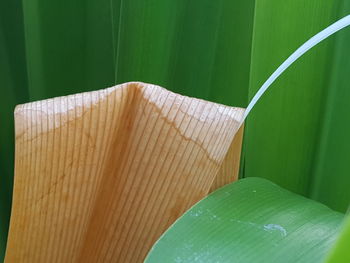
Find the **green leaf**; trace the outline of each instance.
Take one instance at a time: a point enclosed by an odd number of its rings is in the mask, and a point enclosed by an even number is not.
[[[80,92],[105,88],[114,84],[114,63],[110,1],[81,0],[73,1],[68,0],[56,1],[49,1],[33,0],[31,1],[23,1],[23,7],[25,42],[28,77],[28,85],[30,100],[36,100],[76,93]]]
[[[349,87],[350,77],[350,53],[349,49],[350,41],[350,28],[347,28],[335,35],[334,51],[331,61],[332,66],[329,72],[329,80],[325,96],[326,100],[324,107],[320,112],[323,118],[321,134],[321,138],[317,146],[314,164],[313,180],[310,185],[310,196],[314,199],[326,204],[339,211],[345,211],[350,204],[350,193],[349,189],[350,183],[350,136],[350,106],[349,102],[350,98],[350,91]],[[344,1],[338,12],[340,16],[346,15],[350,13],[350,1]]]
[[[343,218],[343,214],[336,212],[321,204],[289,192],[264,179],[258,178],[246,178],[232,184],[225,186],[198,203],[188,211],[163,235],[150,252],[146,260],[147,263],[160,262],[265,262],[320,262],[324,257],[336,238]]]
[[[13,110],[16,104],[24,102],[28,100],[27,83],[27,74],[25,65],[24,50],[23,21],[21,13],[22,6],[20,1],[0,1],[0,89],[1,93],[0,98],[0,262],[2,262],[5,252],[11,206],[13,178],[14,144]]]
[[[178,1],[168,0],[133,0],[129,1],[121,1],[119,12],[115,10],[113,20],[117,38],[116,45],[116,82],[121,83],[136,80],[160,85],[175,92],[190,96],[193,96],[233,106],[246,106],[247,101],[253,17],[254,7],[254,0],[243,1],[211,0]],[[115,8],[119,6],[119,2],[112,1]]]
[[[349,249],[350,239],[350,216],[347,216],[339,238],[330,253],[328,258],[327,263],[339,263],[350,262],[350,253]]]
[[[313,172],[316,164],[315,157],[318,145],[321,139],[321,126],[325,113],[324,104],[328,89],[334,88],[327,85],[330,74],[331,65],[329,61],[333,51],[334,36],[314,48],[295,63],[274,83],[249,116],[246,128],[244,150],[245,166],[244,177],[250,177],[261,176],[297,193],[308,195],[313,176],[318,176]],[[335,12],[339,2],[334,0],[318,1],[289,0],[285,1],[269,0],[257,0],[255,8],[254,28],[252,50],[250,78],[249,97],[252,97],[260,86],[275,69],[280,64],[300,45],[315,34],[336,20]],[[349,31],[347,29],[337,34],[344,34]],[[333,174],[335,181],[338,176]],[[333,168],[334,163],[329,164]]]

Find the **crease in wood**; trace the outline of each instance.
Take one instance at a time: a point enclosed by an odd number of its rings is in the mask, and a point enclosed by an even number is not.
[[[243,128],[236,134],[243,118],[244,109],[229,107],[172,93],[158,86],[142,83],[126,83],[108,89],[40,101],[17,106],[15,113],[16,151],[14,192],[11,221],[5,262],[142,262],[151,246],[168,227],[186,210],[213,190],[237,178]]]

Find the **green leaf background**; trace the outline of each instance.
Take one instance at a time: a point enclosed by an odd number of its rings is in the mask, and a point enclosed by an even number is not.
[[[134,80],[158,84],[176,92],[234,106],[245,106],[260,86],[279,64],[302,43],[326,26],[350,12],[350,2],[345,0],[216,0],[99,0],[29,0],[2,0],[0,4],[0,196],[0,260],[4,254],[10,213],[13,178],[14,141],[13,132],[13,109],[16,104],[51,97],[104,88],[116,84]],[[299,60],[278,79],[252,112],[246,124],[240,177],[264,177],[291,191],[319,201],[340,212],[346,212],[350,198],[350,153],[350,131],[349,98],[350,62],[349,57],[350,29],[348,28],[322,43]]]

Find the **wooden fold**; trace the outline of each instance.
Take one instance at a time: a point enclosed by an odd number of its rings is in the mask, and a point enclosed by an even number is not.
[[[235,179],[238,172],[242,133],[234,140],[245,109],[229,107],[172,93],[158,86],[142,83],[127,83],[107,89],[40,101],[17,106],[15,114],[16,149],[13,203],[6,257],[5,262],[142,262],[149,249],[164,231],[188,208],[218,187]]]

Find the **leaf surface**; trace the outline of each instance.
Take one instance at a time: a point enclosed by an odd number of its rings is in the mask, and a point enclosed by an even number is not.
[[[146,263],[163,262],[291,262],[321,262],[328,250],[335,240],[343,218],[343,214],[336,212],[321,204],[292,193],[264,179],[258,178],[246,178],[221,188],[194,206],[175,222],[153,247],[147,258]]]

